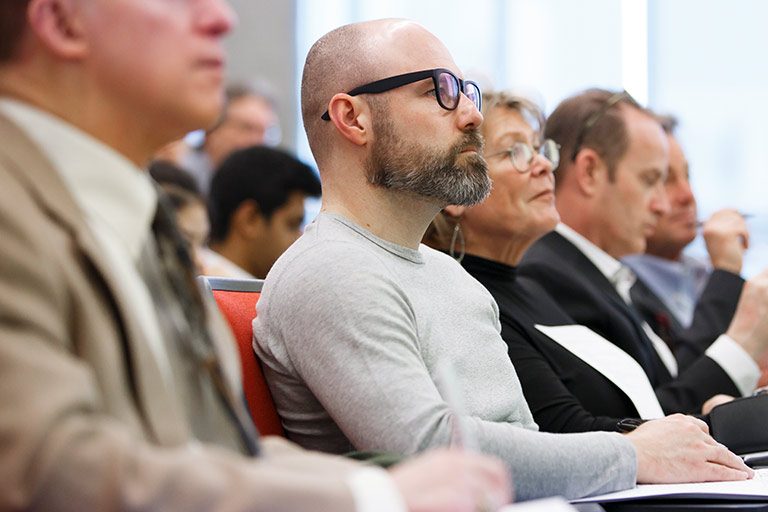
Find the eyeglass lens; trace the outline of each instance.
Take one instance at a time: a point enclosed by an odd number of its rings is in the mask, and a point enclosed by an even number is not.
[[[445,72],[441,72],[438,77],[439,100],[442,106],[448,110],[453,110],[458,106],[460,95],[460,86],[457,78],[452,74]],[[481,93],[477,85],[471,82],[464,82],[464,93],[475,105],[480,110]]]
[[[525,172],[529,169],[534,157],[533,149],[527,143],[517,142],[510,149],[510,157],[515,168],[521,172]],[[548,160],[552,165],[554,170],[559,164],[559,149],[557,144],[551,139],[546,139],[538,152]]]

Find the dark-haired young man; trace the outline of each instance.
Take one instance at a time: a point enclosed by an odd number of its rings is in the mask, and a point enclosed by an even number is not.
[[[204,251],[203,272],[208,275],[219,275],[233,277],[265,278],[274,262],[301,234],[301,228],[304,218],[304,200],[309,197],[319,197],[321,192],[320,181],[310,167],[283,151],[262,146],[255,146],[234,153],[225,160],[214,176],[209,197],[209,208],[211,224],[209,251]]]

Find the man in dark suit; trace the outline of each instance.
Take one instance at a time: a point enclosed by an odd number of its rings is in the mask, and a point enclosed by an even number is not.
[[[0,510],[250,510],[380,510],[403,510],[417,503],[435,511],[460,502],[460,510],[475,510],[474,499],[502,497],[509,490],[502,465],[484,457],[445,452],[407,463],[387,473],[346,460],[305,452],[285,440],[259,438],[244,408],[234,342],[214,310],[195,289],[191,261],[172,219],[142,167],[162,144],[215,121],[221,105],[224,57],[221,39],[234,22],[234,14],[223,0],[180,2],[148,0],[2,0],[0,8],[0,266]]]
[[[534,244],[523,258],[519,273],[536,279],[577,323],[588,327],[614,343],[638,361],[655,387],[676,383],[667,402],[679,411],[697,412],[706,397],[721,393],[737,396],[752,393],[760,372],[755,361],[763,354],[768,343],[768,328],[754,311],[765,311],[768,273],[762,274],[746,285],[741,305],[726,336],[722,336],[701,356],[683,368],[666,345],[639,316],[632,306],[629,292],[634,282],[634,274],[617,260],[627,255],[641,252],[660,215],[670,208],[663,186],[668,166],[668,147],[662,128],[650,113],[638,106],[627,94],[598,90],[590,90],[563,101],[547,120],[545,137],[560,143],[563,157],[557,170],[556,203],[562,222],[555,230]]]
[[[744,253],[749,241],[749,232],[744,217],[735,209],[723,209],[716,212],[705,222],[701,223],[702,233],[709,255],[711,269],[703,262],[682,252],[697,236],[700,224],[698,219],[697,204],[689,179],[689,167],[683,150],[674,134],[676,120],[668,115],[657,117],[664,129],[669,147],[669,162],[668,173],[664,184],[670,207],[669,211],[661,215],[653,233],[648,239],[645,253],[626,256],[622,261],[631,268],[638,278],[631,290],[632,304],[651,327],[671,348],[682,366],[691,362],[705,351],[729,325],[735,311],[744,281],[740,276]]]

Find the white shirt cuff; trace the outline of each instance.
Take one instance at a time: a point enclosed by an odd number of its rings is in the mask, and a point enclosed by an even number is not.
[[[736,385],[743,396],[748,396],[754,391],[760,376],[760,370],[757,364],[747,352],[735,341],[728,335],[723,334],[706,350],[705,355],[714,360],[726,373]]]
[[[407,512],[407,507],[403,497],[390,476],[385,470],[373,467],[356,470],[346,478],[346,482],[350,489],[354,499],[356,512]]]

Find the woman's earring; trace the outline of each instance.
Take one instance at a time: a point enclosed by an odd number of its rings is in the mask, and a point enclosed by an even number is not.
[[[449,248],[449,252],[450,256],[454,258],[457,262],[461,263],[465,255],[465,242],[463,234],[459,222],[456,222],[451,239]],[[458,238],[460,241],[460,252],[458,256],[456,256],[455,251],[455,245]]]

